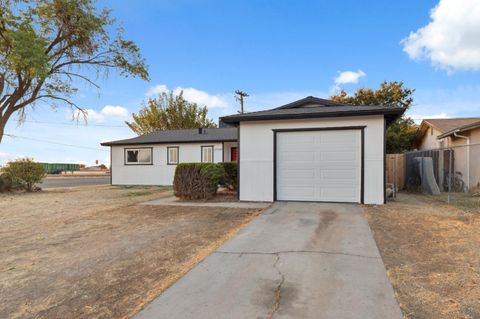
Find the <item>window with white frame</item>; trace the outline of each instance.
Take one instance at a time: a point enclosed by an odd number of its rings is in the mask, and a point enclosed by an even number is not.
[[[202,162],[211,163],[213,163],[214,159],[214,154],[213,156],[214,148],[213,146],[202,146],[201,148],[202,158]]]
[[[125,164],[128,165],[151,165],[152,163],[152,148],[128,148],[130,149],[125,149]]]
[[[167,147],[167,164],[172,165],[178,164],[179,162],[179,147]]]

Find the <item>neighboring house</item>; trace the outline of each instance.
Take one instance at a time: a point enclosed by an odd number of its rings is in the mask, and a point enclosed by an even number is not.
[[[443,148],[467,144],[466,138],[454,136],[462,132],[462,135],[470,135],[470,131],[475,135],[471,138],[478,139],[477,142],[480,143],[480,117],[473,117],[471,118],[460,118],[438,119],[424,119],[421,123],[418,130],[416,146],[417,146],[419,150],[425,150]],[[463,134],[464,131],[467,134]]]
[[[310,96],[298,101],[270,110],[226,116],[220,119],[221,126],[228,124],[237,128],[206,129],[202,132],[191,130],[167,131],[153,133],[127,140],[101,143],[105,146],[111,146],[112,166],[112,184],[143,185],[171,185],[173,180],[174,164],[181,162],[220,161],[229,161],[233,155],[238,156],[239,170],[239,199],[245,201],[274,201],[278,200],[301,201],[350,202],[372,204],[383,204],[385,200],[385,128],[405,112],[405,108],[377,106],[352,106]],[[206,147],[212,147],[207,152]]]
[[[473,187],[478,187],[480,184],[480,165],[477,164],[480,157],[480,117],[472,117],[470,118],[430,119],[424,119],[420,125],[418,132],[416,145],[419,150],[426,150],[446,148],[452,148],[454,156],[454,170],[461,173],[468,188]]]
[[[100,143],[104,146],[111,146],[111,171],[112,185],[172,185],[176,164],[187,162],[209,162],[216,163],[224,161],[237,161],[237,128],[204,128],[202,129],[186,129],[155,132],[129,139]]]

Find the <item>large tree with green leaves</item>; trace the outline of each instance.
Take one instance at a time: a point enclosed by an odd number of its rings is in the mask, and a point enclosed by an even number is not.
[[[195,128],[215,128],[216,124],[207,116],[208,112],[207,106],[200,107],[195,103],[190,102],[184,99],[182,91],[177,95],[172,92],[164,93],[155,98],[150,98],[142,107],[138,114],[132,114],[133,122],[125,122],[134,132],[140,135],[160,130],[190,129]]]
[[[378,89],[359,88],[352,96],[343,90],[338,94],[330,97],[332,100],[342,103],[356,105],[380,105],[396,107],[401,107],[408,109],[413,103],[413,97],[414,89],[405,88],[404,82],[391,81],[391,82],[383,81]],[[400,153],[411,149],[417,131],[417,127],[412,119],[405,116],[403,116],[390,125],[386,132],[387,142],[387,153]]]
[[[75,84],[81,81],[98,88],[97,80],[101,76],[107,75],[109,69],[116,69],[121,75],[139,77],[145,80],[149,78],[147,68],[138,48],[134,42],[124,39],[122,35],[122,29],[116,24],[108,9],[97,10],[94,0],[0,0],[0,143],[3,136],[5,127],[12,115],[18,113],[20,121],[24,120],[29,107],[34,107],[39,101],[54,107],[62,103],[86,115],[85,109],[73,102],[72,97],[77,90]]]

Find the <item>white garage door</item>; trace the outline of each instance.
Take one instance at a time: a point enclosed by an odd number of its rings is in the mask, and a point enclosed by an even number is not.
[[[276,149],[276,191],[278,200],[319,201],[342,202],[361,202],[361,130],[328,130],[321,131],[277,132]]]

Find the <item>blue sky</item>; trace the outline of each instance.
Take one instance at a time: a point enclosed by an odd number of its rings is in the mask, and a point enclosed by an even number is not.
[[[100,1],[98,5],[113,8],[113,14],[125,29],[125,36],[138,44],[148,64],[151,77],[151,82],[121,77],[112,71],[107,79],[100,80],[101,90],[81,85],[75,101],[89,110],[88,124],[71,122],[71,113],[66,106],[52,111],[48,106],[38,105],[28,115],[27,122],[19,127],[14,118],[7,126],[6,133],[17,135],[18,138],[5,137],[0,147],[0,163],[21,156],[28,156],[40,161],[93,163],[97,160],[109,164],[109,150],[98,145],[101,141],[132,137],[133,133],[123,124],[148,96],[166,89],[177,90],[184,89],[187,98],[208,106],[210,116],[216,120],[219,116],[236,112],[237,106],[233,96],[234,89],[242,89],[251,95],[246,101],[246,111],[275,107],[309,95],[327,97],[341,87],[352,93],[359,86],[377,87],[382,80],[404,81],[407,87],[416,89],[415,104],[408,114],[415,118],[480,116],[480,4],[474,0],[466,0],[336,1],[204,1],[170,0],[166,1]],[[43,141],[79,146],[84,148],[47,143]]]

